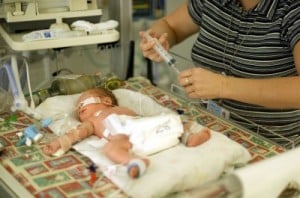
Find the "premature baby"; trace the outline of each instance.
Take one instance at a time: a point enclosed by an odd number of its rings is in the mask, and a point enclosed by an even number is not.
[[[117,100],[111,91],[101,88],[94,89],[90,89],[82,93],[78,100],[77,106],[76,110],[81,123],[78,127],[55,139],[48,144],[43,148],[43,152],[48,155],[58,154],[62,154],[70,149],[73,144],[92,135],[96,135],[100,138],[105,138],[107,141],[103,148],[104,153],[112,162],[123,164],[127,166],[128,175],[133,178],[139,177],[146,169],[150,162],[144,154],[151,154],[162,150],[168,148],[179,142],[174,142],[173,139],[179,140],[187,146],[197,146],[207,141],[210,137],[210,133],[207,128],[203,128],[195,122],[182,123],[178,114],[163,114],[151,117],[143,117],[139,116],[133,111],[125,107],[118,106]],[[137,127],[144,123],[152,123],[150,127]],[[172,141],[167,140],[172,138]],[[155,144],[152,143],[155,139]],[[128,127],[129,125],[135,127]]]

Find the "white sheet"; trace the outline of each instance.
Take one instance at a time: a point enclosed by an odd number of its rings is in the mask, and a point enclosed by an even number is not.
[[[74,111],[76,106],[76,102],[80,94],[75,94],[73,95],[62,95],[48,98],[36,108],[37,113],[39,113],[43,119],[44,118],[52,117],[56,119],[58,117],[59,119],[49,125],[49,127],[56,135],[61,135],[72,128],[76,127],[80,122],[76,118]],[[137,114],[147,116],[156,115],[163,112],[168,113],[174,112],[169,109],[162,106],[157,103],[152,99],[146,95],[125,89],[117,89],[113,91],[113,92],[117,99],[120,106],[128,107],[137,113]]]
[[[105,141],[93,136],[86,139],[74,146],[77,151],[87,156],[96,163],[113,182],[132,197],[142,198],[162,197],[170,193],[187,189],[198,186],[204,183],[218,178],[223,173],[233,169],[235,165],[247,163],[251,157],[248,151],[243,147],[220,133],[212,131],[211,139],[202,145],[192,148],[188,148],[181,144],[149,157],[150,161],[150,165],[144,175],[137,179],[132,179],[127,176],[125,166],[115,165],[102,154],[101,149]],[[79,95],[71,96],[58,96],[48,99],[38,107],[38,111],[45,117],[60,114],[69,115],[64,118],[64,121],[58,120],[51,125],[52,130],[58,130],[57,134],[61,134],[62,128],[72,127],[70,120],[76,123],[74,116],[71,112]],[[143,115],[154,115],[160,112],[170,112],[170,110],[161,106],[149,97],[136,92],[124,89],[114,90],[114,92],[119,101],[120,106],[126,106]],[[66,124],[58,123],[63,122]]]
[[[74,146],[77,151],[87,156],[104,171],[104,174],[109,178],[120,188],[125,192],[132,197],[141,198],[141,197],[146,198],[163,197],[173,192],[176,192],[198,186],[206,182],[214,180],[218,178],[224,172],[233,171],[234,165],[246,163],[250,158],[250,156],[246,149],[245,149],[238,144],[232,141],[225,136],[217,132],[212,132],[211,139],[207,142],[200,146],[192,148],[188,148],[181,144],[156,154],[149,157],[150,161],[150,165],[143,176],[137,179],[132,179],[127,176],[125,167],[115,165],[102,154],[101,149],[105,141],[93,136],[81,142]]]

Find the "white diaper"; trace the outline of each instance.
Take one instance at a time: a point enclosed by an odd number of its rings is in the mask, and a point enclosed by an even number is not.
[[[117,134],[125,134],[130,137],[130,141],[133,145],[132,151],[136,154],[141,155],[149,155],[171,147],[179,143],[179,138],[183,132],[183,126],[180,117],[176,114],[170,113],[168,114],[162,114],[154,116],[144,117],[135,117],[123,115],[119,115],[113,114],[107,117],[103,122],[104,126],[108,129],[110,135]],[[108,135],[107,130],[106,133]]]

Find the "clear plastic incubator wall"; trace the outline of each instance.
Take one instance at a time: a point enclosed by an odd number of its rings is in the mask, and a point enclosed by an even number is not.
[[[109,1],[93,0],[89,1],[83,0],[40,0],[36,1],[30,0],[18,1],[4,0],[0,2],[0,46],[2,78],[2,83],[7,87],[12,83],[4,82],[8,78],[5,72],[10,68],[17,67],[16,69],[10,69],[12,75],[20,75],[22,85],[13,86],[19,91],[26,90],[24,94],[28,94],[29,90],[33,92],[49,87],[54,78],[62,74],[88,74],[103,73],[101,74],[113,73],[121,79],[125,78],[125,73],[127,69],[129,43],[132,38],[129,30],[131,27],[131,1]],[[118,59],[113,57],[118,55]]]

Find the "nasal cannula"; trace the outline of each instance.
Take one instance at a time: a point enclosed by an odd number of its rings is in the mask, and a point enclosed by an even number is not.
[[[155,42],[154,49],[163,59],[178,75],[180,72],[176,66],[175,67],[175,62],[176,62],[174,58],[170,55],[158,41],[158,40],[150,36],[148,32],[144,32],[144,38],[148,41],[153,41]]]

